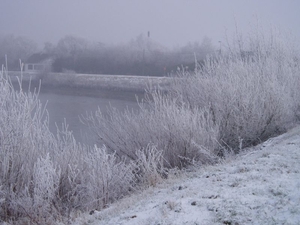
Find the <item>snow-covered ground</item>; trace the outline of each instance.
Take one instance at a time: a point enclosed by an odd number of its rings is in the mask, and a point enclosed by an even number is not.
[[[182,174],[176,178],[167,180],[138,194],[125,198],[101,211],[83,215],[74,224],[107,225],[116,225],[120,224],[133,225],[161,225],[165,224],[180,225],[187,224],[192,225],[201,224],[230,224],[234,225],[253,224],[300,224],[300,128],[299,126],[278,137],[273,138],[258,146],[246,150],[239,155],[229,157],[223,162],[218,165],[204,167],[195,171]]]

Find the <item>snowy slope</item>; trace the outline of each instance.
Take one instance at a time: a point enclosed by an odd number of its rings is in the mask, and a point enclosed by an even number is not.
[[[239,155],[230,157],[219,165],[205,167],[182,175],[178,178],[168,180],[154,188],[150,188],[139,194],[128,197],[114,204],[100,212],[96,212],[92,215],[85,215],[76,220],[75,224],[105,225],[109,224],[114,225],[120,224],[133,225],[194,224],[230,224],[234,225],[249,224],[300,224],[300,127],[296,127],[287,133],[272,139],[260,145],[245,151]]]

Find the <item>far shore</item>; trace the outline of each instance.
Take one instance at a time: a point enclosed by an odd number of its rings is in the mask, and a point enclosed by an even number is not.
[[[46,88],[49,87],[64,87],[86,89],[102,89],[132,91],[139,92],[143,92],[147,89],[152,88],[158,88],[162,90],[166,90],[170,82],[171,77],[158,77],[144,76],[122,75],[103,75],[87,74],[65,73],[37,73],[19,72],[9,71],[8,74],[13,83],[19,80],[17,79],[22,79],[22,81],[27,83],[30,81],[34,83],[38,83],[41,82],[42,86]]]

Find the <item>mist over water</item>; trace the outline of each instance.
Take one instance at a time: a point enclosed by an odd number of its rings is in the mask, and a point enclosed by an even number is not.
[[[46,104],[46,108],[49,113],[49,126],[51,131],[55,134],[57,130],[56,124],[61,129],[65,119],[69,126],[69,130],[72,130],[76,141],[90,145],[94,145],[97,141],[88,127],[82,124],[79,119],[79,115],[86,115],[86,113],[94,113],[99,107],[104,114],[110,105],[115,108],[122,111],[128,108],[130,110],[138,110],[137,98],[140,99],[143,97],[143,93],[123,91],[121,90],[79,90],[75,88],[59,89],[43,89],[43,87],[39,97],[44,106]]]

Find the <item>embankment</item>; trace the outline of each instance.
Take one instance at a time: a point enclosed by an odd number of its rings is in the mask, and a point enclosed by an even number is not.
[[[166,77],[159,77],[139,76],[117,75],[99,75],[67,73],[50,73],[44,74],[23,72],[23,73],[10,71],[8,73],[13,83],[22,77],[23,82],[29,82],[30,80],[33,82],[38,82],[41,80],[43,86],[53,86],[60,87],[62,86],[67,87],[90,88],[113,89],[119,89],[135,91],[143,91],[147,88],[152,87],[159,88],[165,90],[168,86],[170,82],[170,78]]]

